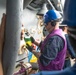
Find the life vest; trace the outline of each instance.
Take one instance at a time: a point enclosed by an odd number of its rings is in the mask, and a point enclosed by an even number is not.
[[[39,68],[41,71],[46,70],[50,71],[51,70],[61,70],[63,67],[65,59],[66,54],[67,46],[66,40],[62,30],[60,29],[56,29],[58,30],[54,30],[51,34],[48,35],[44,41],[41,46],[41,51],[44,50],[47,40],[51,37],[55,35],[57,35],[61,37],[64,41],[64,48],[58,53],[56,58],[50,62],[51,63],[46,66],[43,66],[43,64],[41,64],[40,60],[38,60]]]

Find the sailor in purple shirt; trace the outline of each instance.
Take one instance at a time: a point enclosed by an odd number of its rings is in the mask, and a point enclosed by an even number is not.
[[[49,33],[44,40],[40,45],[39,44],[38,45],[36,41],[35,40],[31,42],[35,44],[35,45],[39,46],[40,48],[40,52],[39,53],[35,51],[37,50],[31,49],[30,50],[31,46],[28,45],[27,48],[29,50],[38,58],[39,70],[42,71],[47,71],[62,70],[63,68],[64,62],[66,54],[67,45],[65,35],[64,35],[62,30],[60,29],[59,28],[59,27],[61,16],[59,12],[55,10],[49,10],[44,16],[44,25],[47,30]]]

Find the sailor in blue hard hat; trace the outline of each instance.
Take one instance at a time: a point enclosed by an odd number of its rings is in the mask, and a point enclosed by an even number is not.
[[[42,71],[51,71],[58,70],[56,71],[64,69],[63,68],[63,67],[65,59],[66,51],[67,49],[65,48],[67,48],[65,35],[63,33],[62,29],[59,29],[59,23],[61,16],[59,12],[55,10],[49,10],[44,16],[44,23],[45,27],[49,33],[44,40],[45,41],[43,41],[39,43],[32,38],[31,41],[32,39],[32,43],[33,43],[38,46],[39,46],[40,50],[40,52],[36,52],[35,50],[31,49],[31,47],[29,46],[27,47],[29,50],[30,51],[38,58],[39,70]]]
[[[64,63],[65,59],[66,52],[67,48],[66,50],[67,46],[66,48],[66,42],[65,35],[63,33],[62,29],[59,29],[59,26],[60,22],[59,24],[61,17],[61,16],[59,12],[55,10],[50,10],[47,12],[46,13],[44,16],[44,25],[46,29],[49,33],[46,37],[43,42],[40,43],[39,48],[40,46],[40,51],[41,51],[38,57],[39,59],[38,58],[39,70],[42,71],[46,70],[49,71],[58,70],[62,70],[63,68]]]

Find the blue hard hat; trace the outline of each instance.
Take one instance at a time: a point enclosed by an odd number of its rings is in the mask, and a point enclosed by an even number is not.
[[[69,1],[67,0],[65,2],[64,8],[63,19],[62,25],[63,24],[67,24],[69,26],[76,26],[76,0],[72,0],[74,1],[70,0]]]
[[[48,22],[60,19],[61,17],[60,13],[58,11],[54,10],[50,10],[47,12],[46,13],[43,18],[45,24],[46,23],[47,25]]]

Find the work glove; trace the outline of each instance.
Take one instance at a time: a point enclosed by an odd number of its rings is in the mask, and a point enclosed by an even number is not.
[[[30,38],[32,43],[36,42],[35,41],[35,39],[31,36]]]
[[[31,46],[28,44],[26,44],[26,47],[31,53],[33,49],[34,50],[33,46]]]

